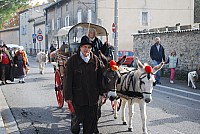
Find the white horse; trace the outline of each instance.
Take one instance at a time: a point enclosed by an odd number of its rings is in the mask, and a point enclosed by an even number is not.
[[[144,64],[144,65],[136,58],[138,69],[133,71],[133,70],[124,71],[125,68],[118,71],[121,73],[121,77],[119,83],[118,81],[117,90],[117,95],[119,95],[122,100],[121,108],[122,118],[123,124],[126,125],[125,112],[125,106],[128,101],[129,115],[128,130],[131,131],[132,131],[133,127],[132,126],[132,121],[133,113],[134,103],[138,103],[140,108],[142,122],[142,126],[143,134],[148,134],[147,130],[146,121],[147,117],[146,112],[146,103],[150,103],[152,99],[152,96],[151,96],[154,84],[155,84],[155,80],[154,75],[157,71],[161,69],[164,64],[165,63],[162,63],[156,66],[152,69],[149,65]],[[115,107],[114,113],[114,117],[116,120],[117,116],[117,108]],[[150,67],[151,72],[147,71],[146,66]],[[115,104],[116,106],[117,102],[115,102]]]
[[[37,62],[39,63],[39,68],[40,74],[44,74],[44,71],[45,65],[48,61],[48,54],[44,52],[39,52],[38,54],[37,52],[36,61]]]

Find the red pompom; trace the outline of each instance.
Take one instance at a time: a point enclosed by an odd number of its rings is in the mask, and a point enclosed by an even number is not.
[[[110,63],[110,67],[113,67],[111,66],[116,65],[116,62],[113,60],[111,60]]]
[[[153,71],[152,67],[148,65],[144,67],[146,68],[145,69],[146,73],[152,73]]]

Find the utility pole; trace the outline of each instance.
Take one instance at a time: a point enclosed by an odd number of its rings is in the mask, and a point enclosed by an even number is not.
[[[94,11],[95,9],[95,24],[97,24],[97,0],[94,0],[94,5],[95,3],[94,9],[95,7]]]
[[[118,0],[115,0],[115,2],[114,7],[115,5],[114,10],[114,22],[115,26],[114,39],[114,48],[115,46],[114,59],[116,61],[118,61]]]

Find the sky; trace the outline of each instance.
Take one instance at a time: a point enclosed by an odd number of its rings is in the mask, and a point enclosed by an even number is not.
[[[31,4],[32,3],[34,6],[38,1],[41,5],[43,2],[47,2],[47,0],[32,0]]]

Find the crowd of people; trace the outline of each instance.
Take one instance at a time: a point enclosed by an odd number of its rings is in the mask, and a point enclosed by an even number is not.
[[[4,44],[0,46],[0,80],[2,81],[2,85],[4,85],[8,83],[8,80],[12,82],[13,82],[15,78],[18,79],[19,79],[19,83],[25,83],[25,77],[28,71],[29,70],[27,66],[28,64],[28,59],[25,51],[20,48],[14,48],[12,51],[12,49],[7,47],[6,44]]]

